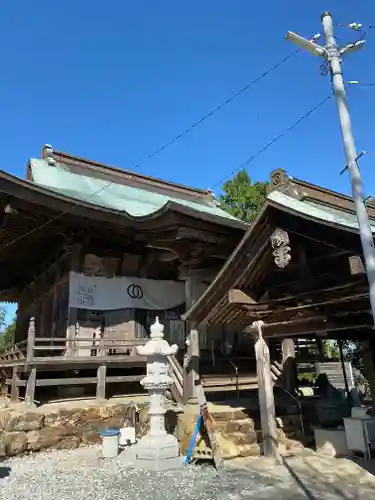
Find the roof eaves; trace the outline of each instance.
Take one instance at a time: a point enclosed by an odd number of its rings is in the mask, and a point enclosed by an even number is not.
[[[254,233],[261,220],[264,218],[270,203],[266,201],[255,219],[250,226],[237,246],[214,279],[205,291],[200,297],[186,313],[182,315],[182,320],[189,320],[203,322],[204,318],[202,315],[209,304],[213,302],[212,308],[222,297],[222,292],[223,285],[227,280],[228,290],[233,287],[237,279],[233,272],[233,268],[244,260],[248,258],[247,252],[245,250],[248,245],[251,244],[251,240]]]
[[[178,194],[189,196],[201,201],[213,200],[213,195],[212,190],[196,188],[144,175],[137,172],[126,170],[99,162],[76,156],[64,152],[56,151],[50,146],[44,146],[41,158],[46,159],[49,154],[58,162],[69,165],[74,165],[83,167],[97,172],[101,171],[116,176],[120,179],[125,180],[135,180],[146,187],[156,187],[166,189]]]

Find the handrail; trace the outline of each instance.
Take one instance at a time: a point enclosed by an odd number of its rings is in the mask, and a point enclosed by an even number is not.
[[[294,400],[297,402],[299,409],[299,413],[301,430],[303,437],[305,434],[303,418],[302,405],[298,398],[295,396],[282,385],[278,383],[277,387],[281,389],[287,394]],[[283,378],[282,365],[280,365],[277,361],[273,361],[271,364],[271,374],[275,377],[274,381],[274,385]]]
[[[174,355],[168,356],[168,361],[171,367],[175,373],[178,379],[181,384],[183,383],[183,369],[178,361]]]
[[[180,369],[180,365],[178,361],[175,357],[175,356],[172,355],[167,357],[171,377],[173,381],[173,384],[181,401],[182,401],[183,397],[183,373]]]
[[[303,418],[302,405],[298,398],[295,396],[283,386],[279,386],[281,389],[293,399],[297,402],[299,409],[300,423],[302,435],[303,437],[305,434],[305,432]]]
[[[236,381],[236,390],[237,400],[238,402],[240,398],[239,389],[239,372],[238,368],[232,360],[228,357],[227,353],[223,350],[221,345],[219,343],[219,348],[222,353],[223,354],[225,359],[229,362],[234,369],[235,373]]]

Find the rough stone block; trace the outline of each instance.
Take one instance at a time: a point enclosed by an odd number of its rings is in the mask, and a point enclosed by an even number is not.
[[[27,412],[23,413],[10,413],[7,421],[5,430],[10,432],[15,431],[21,431],[26,432],[41,429],[44,423],[44,414],[35,412]]]
[[[25,452],[27,448],[27,438],[25,432],[9,432],[5,434],[5,448],[7,456],[14,456]]]
[[[75,436],[67,436],[63,438],[52,448],[57,449],[75,449],[79,447],[80,443],[81,442],[79,437]]]
[[[239,446],[246,445],[250,445],[256,443],[257,443],[257,436],[255,432],[251,431],[252,432],[244,433],[238,432],[234,432],[230,434],[223,434],[223,437],[229,441],[230,441],[235,445]]]
[[[6,429],[7,423],[9,419],[10,415],[10,411],[6,409],[2,409],[1,411],[0,409],[0,431],[5,431]]]
[[[83,430],[81,438],[83,444],[94,444],[102,442],[101,441],[100,433],[95,430],[89,428]]]
[[[239,431],[243,433],[253,433],[254,431],[254,422],[250,419],[246,419],[248,420],[240,421],[238,422],[240,426]]]
[[[0,436],[0,458],[2,458],[6,457],[6,442],[4,433],[1,433]]]
[[[38,451],[43,449],[54,448],[58,446],[59,442],[68,436],[71,437],[72,435],[72,427],[68,428],[63,426],[58,427],[45,427],[39,430],[30,431],[26,434],[27,438],[27,449],[30,451]]]
[[[229,420],[229,421],[225,423],[224,427],[223,431],[224,430],[226,434],[230,434],[231,433],[240,431],[241,426],[240,422],[231,420]]]

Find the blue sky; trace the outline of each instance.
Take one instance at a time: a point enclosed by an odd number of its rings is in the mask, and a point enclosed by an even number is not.
[[[0,131],[3,146],[0,151],[0,168],[23,177],[28,157],[39,156],[43,143],[50,143],[56,149],[129,169],[294,49],[284,38],[287,30],[295,31],[308,38],[321,31],[320,14],[325,10],[331,11],[337,23],[361,22],[365,25],[375,25],[375,3],[370,1],[316,1],[312,2],[266,0],[262,2],[210,0],[184,2],[167,0],[141,0],[131,2],[122,0],[65,0],[61,2],[16,0],[2,3],[0,27],[2,69],[0,81]],[[320,76],[319,60],[305,53],[298,55],[139,169],[142,173],[205,188],[213,187],[249,157],[330,93],[329,78]],[[330,101],[274,146],[249,165],[249,174],[256,180],[265,180],[272,169],[282,166],[291,175],[344,192],[349,192],[348,177],[338,175],[345,163],[334,102]],[[351,87],[348,93],[358,151],[365,149],[370,152],[361,163],[361,170],[368,193],[374,192],[374,130],[371,119],[375,112],[375,88]],[[345,79],[375,82],[375,28],[367,32],[368,46],[359,54],[348,56],[344,63]],[[342,43],[354,40],[356,35],[343,27],[336,32]]]

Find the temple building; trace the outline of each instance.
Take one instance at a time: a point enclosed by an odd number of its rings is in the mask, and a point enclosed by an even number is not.
[[[135,375],[131,368],[143,365],[133,348],[147,333],[156,316],[164,323],[166,335],[171,343],[177,343],[183,353],[185,346],[185,323],[179,317],[205,289],[243,236],[246,225],[220,208],[211,191],[192,188],[129,172],[53,150],[51,146],[44,146],[41,158],[29,160],[25,180],[1,171],[0,197],[3,210],[0,238],[2,272],[0,278],[0,301],[18,303],[16,334],[17,354],[7,354],[3,365],[8,381],[13,378],[13,396],[17,397],[19,387],[26,387],[28,379],[29,397],[38,386],[77,384],[82,373],[96,376],[99,368],[104,366],[114,373],[111,379],[107,372],[106,381],[119,382],[136,381],[143,371]],[[119,374],[114,370],[125,364],[130,369],[129,375]],[[202,331],[200,343],[202,351],[207,349],[207,338]],[[82,383],[93,381],[93,376]],[[46,381],[55,372],[51,382]],[[74,368],[76,381],[71,375]]]
[[[322,339],[356,340],[360,343],[374,402],[375,398],[375,347],[367,278],[363,267],[361,246],[353,201],[348,196],[290,177],[281,168],[271,172],[268,198],[253,224],[247,225],[222,210],[211,192],[166,182],[55,151],[49,146],[44,146],[41,158],[29,160],[25,181],[0,171],[0,205],[3,209],[0,237],[0,301],[18,303],[16,343],[0,355],[3,389],[15,400],[25,398],[27,403],[72,395],[87,396],[92,391],[99,401],[114,395],[139,392],[146,362],[134,348],[145,342],[151,325],[158,316],[169,344],[178,344],[177,354],[167,358],[172,379],[171,398],[180,403],[196,402],[200,382],[210,398],[240,400],[242,395],[259,397],[259,408],[267,454],[275,454],[276,417],[297,404],[297,418],[302,418],[302,403],[297,396],[297,367],[301,345],[313,342],[321,349]],[[371,199],[365,204],[375,233],[375,208]],[[343,368],[345,393],[353,389],[353,381]],[[279,405],[276,399],[281,390],[284,397]],[[312,399],[314,409],[318,407],[318,399]]]

